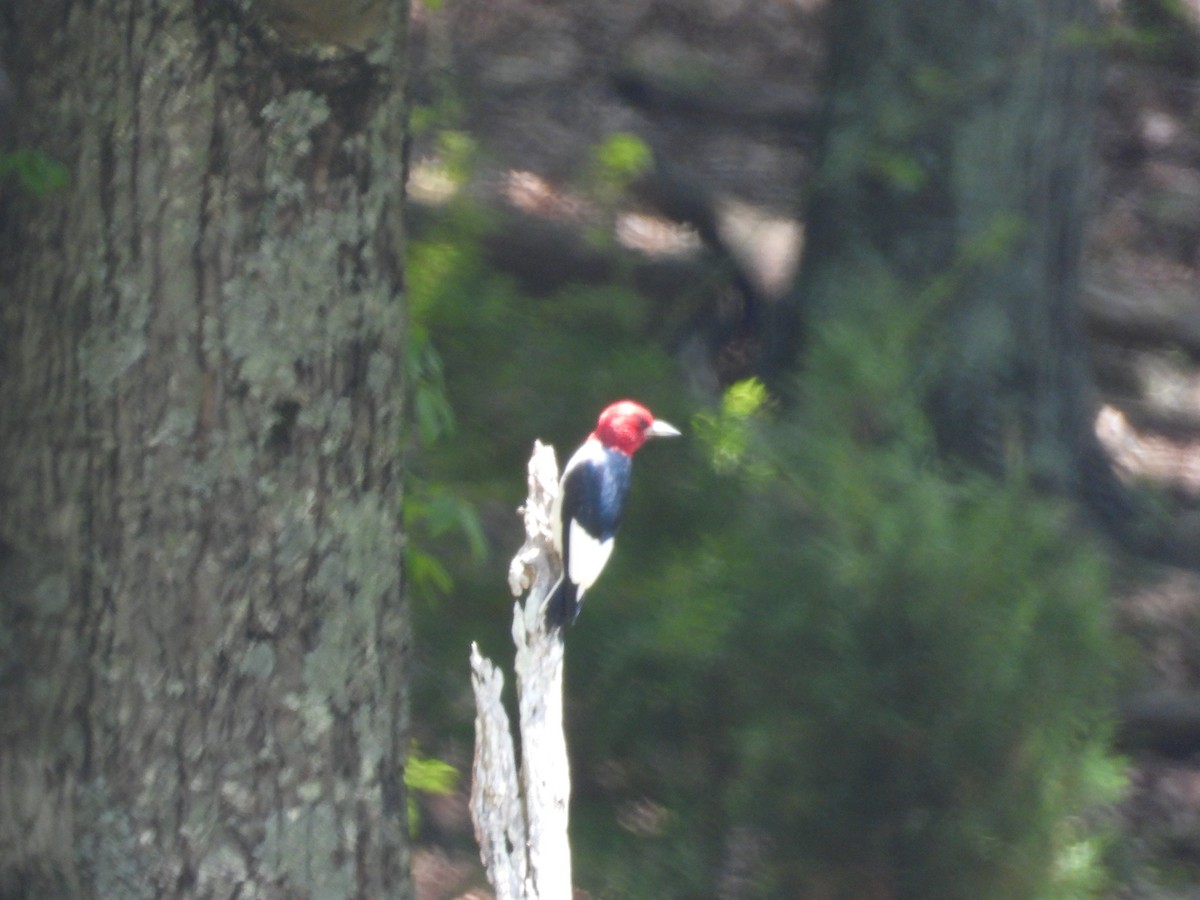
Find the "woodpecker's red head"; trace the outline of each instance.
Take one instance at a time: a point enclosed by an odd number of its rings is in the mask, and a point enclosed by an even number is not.
[[[643,406],[631,400],[622,400],[608,406],[600,415],[597,426],[592,435],[605,446],[616,449],[630,456],[643,445],[648,438],[679,436],[681,432],[665,421],[658,420]]]

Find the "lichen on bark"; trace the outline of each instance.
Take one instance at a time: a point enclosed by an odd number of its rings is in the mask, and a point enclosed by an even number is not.
[[[22,621],[14,639],[57,661],[42,704],[29,705],[34,680],[12,689],[24,730],[39,735],[0,776],[0,786],[33,771],[27,808],[53,808],[53,826],[35,840],[20,837],[14,809],[0,804],[0,834],[18,834],[0,855],[0,890],[43,868],[55,896],[405,896],[409,893],[403,770],[407,747],[407,618],[402,579],[401,468],[405,323],[400,256],[404,109],[403,4],[389,5],[391,52],[295,66],[288,48],[244,32],[243,4],[208,10],[164,0],[143,7],[120,0],[103,8],[71,8],[68,27],[46,33],[46,47],[15,60],[13,79],[32,110],[24,136],[70,164],[75,177],[63,194],[21,209],[22,229],[4,231],[0,266],[18,289],[0,337],[0,490],[13,498],[0,537],[40,563],[19,579],[44,601],[44,621]],[[39,28],[59,25],[33,0],[21,0],[5,24],[29,47]],[[0,589],[17,581],[0,565]]]

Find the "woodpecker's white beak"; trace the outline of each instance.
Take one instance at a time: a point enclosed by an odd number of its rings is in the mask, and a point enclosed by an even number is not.
[[[648,438],[670,437],[681,436],[681,432],[673,426],[663,420],[655,419],[645,432],[645,436]]]

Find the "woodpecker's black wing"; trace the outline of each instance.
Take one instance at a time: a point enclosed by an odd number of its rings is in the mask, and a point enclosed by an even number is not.
[[[563,626],[573,623],[578,614],[583,594],[596,580],[611,554],[614,538],[622,518],[631,475],[631,457],[619,451],[602,447],[598,442],[584,447],[569,461],[561,487],[561,535],[564,575],[552,594],[547,611],[547,624]]]

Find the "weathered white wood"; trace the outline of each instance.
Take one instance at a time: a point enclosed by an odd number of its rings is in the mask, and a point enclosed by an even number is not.
[[[471,660],[477,709],[476,742],[471,808],[483,860],[499,900],[570,900],[572,893],[568,827],[570,779],[564,730],[562,697],[564,648],[561,630],[546,631],[545,604],[562,568],[552,541],[552,505],[558,489],[558,470],[553,448],[536,441],[528,469],[528,498],[522,510],[527,539],[510,564],[509,583],[515,597],[527,592],[523,603],[514,604],[512,633],[516,650],[515,664],[522,756],[519,785],[514,764],[515,755],[509,721],[500,702],[502,675],[473,645]]]
[[[522,755],[521,775],[526,805],[530,871],[538,900],[571,900],[571,864],[568,828],[570,777],[564,730],[562,693],[564,650],[561,629],[549,634],[541,627],[527,631],[519,613],[514,618],[514,639],[517,643],[516,664]]]
[[[478,647],[473,643],[471,649],[472,682],[476,698],[476,745],[470,806],[482,859],[499,900],[518,900],[526,896],[527,865],[525,827],[509,720],[501,701],[503,674],[479,653]]]

